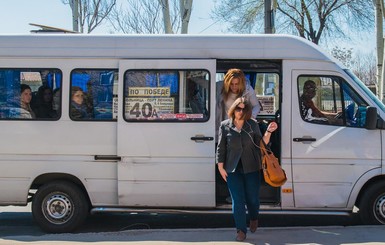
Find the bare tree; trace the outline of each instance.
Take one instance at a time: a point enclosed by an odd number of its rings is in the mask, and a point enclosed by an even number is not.
[[[171,22],[170,13],[169,1],[167,0],[159,0],[160,5],[162,9],[163,16],[163,20],[165,33],[173,33]]]
[[[371,53],[356,52],[353,54],[353,48],[342,48],[336,46],[331,50],[331,54],[337,59],[343,63],[347,68],[351,69],[356,76],[367,85],[374,86],[377,84],[376,79],[376,58],[373,50]]]
[[[358,52],[355,54],[353,63],[351,68],[357,77],[367,85],[373,86],[377,85],[376,78],[376,58],[375,56],[374,51],[370,53],[362,53]]]
[[[182,24],[181,34],[187,34],[188,32],[188,27],[191,15],[192,9],[193,0],[180,0],[180,16]]]
[[[192,4],[193,0],[179,0],[179,16],[181,27],[181,33],[183,34],[187,34],[188,32],[188,26],[191,14],[192,8]],[[162,8],[163,16],[164,28],[166,33],[173,33],[170,16],[170,12],[169,1],[167,0],[159,0],[159,2]],[[176,1],[174,1],[174,6],[177,6]]]
[[[359,30],[373,27],[374,19],[372,2],[365,0],[276,0],[274,4],[276,11],[276,31],[296,34],[318,44],[322,36],[346,37],[344,32],[342,26],[348,26]],[[215,20],[224,22],[229,24],[229,30],[233,32],[246,33],[256,32],[263,27],[264,0],[218,0],[213,10],[212,15]]]
[[[74,31],[79,31],[82,33],[87,32],[85,33],[90,33],[104,21],[108,16],[116,4],[116,0],[62,0],[63,4],[69,4],[73,12],[73,16],[75,17],[74,22]]]
[[[385,102],[385,87],[384,85],[385,81],[384,76],[385,78],[385,73],[384,60],[385,62],[384,50],[383,23],[385,16],[384,1],[382,0],[373,0],[373,3],[375,7],[376,30],[376,34],[377,56],[377,77],[378,91],[377,95],[379,99]]]
[[[140,33],[144,34],[167,33],[187,33],[188,29],[188,25],[192,9],[192,0],[160,0],[156,1],[152,0],[143,0],[139,1],[135,0],[126,0],[125,4],[122,4],[119,8],[113,11],[110,17],[110,21],[114,31],[126,33]]]
[[[335,46],[331,51],[331,54],[337,59],[345,65],[346,67],[351,68],[352,68],[353,63],[352,54],[352,48],[346,49],[348,48],[343,48]]]
[[[162,15],[160,6],[157,1],[149,0],[144,0],[140,1],[134,0],[126,0],[126,5],[120,5],[120,7],[113,10],[109,18],[114,31],[126,33],[151,34],[162,33],[164,29],[163,24],[161,20],[161,15]]]

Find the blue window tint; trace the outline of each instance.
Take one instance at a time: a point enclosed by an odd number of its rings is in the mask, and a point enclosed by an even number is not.
[[[36,69],[16,68],[14,69],[0,69],[0,119],[31,119],[58,120],[61,114],[60,108],[61,100],[61,92],[55,94],[60,97],[56,98],[57,106],[54,107],[53,97],[54,97],[53,91],[54,89],[58,90],[61,86],[62,80],[61,81],[62,73],[57,69]]]
[[[114,108],[114,104],[117,105],[117,94],[114,95],[114,86],[117,86],[117,80],[118,74],[116,70],[92,69],[77,69],[71,72],[71,96],[70,117],[74,120],[104,120],[102,121],[116,120],[117,116],[117,108]]]
[[[208,110],[209,100],[209,72],[202,70],[130,70],[125,73],[124,78],[124,119],[130,121],[197,121],[207,121],[209,116]]]

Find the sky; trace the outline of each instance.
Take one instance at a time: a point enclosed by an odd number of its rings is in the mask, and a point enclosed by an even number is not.
[[[3,12],[0,16],[0,33],[28,33],[39,28],[34,27],[28,24],[30,23],[39,24],[72,30],[72,12],[70,6],[63,4],[61,0],[0,0],[0,8]],[[189,33],[194,34],[208,34],[221,33],[221,25],[217,24],[213,25],[214,21],[209,18],[210,9],[214,6],[214,1],[210,0],[194,0],[193,5],[193,12],[190,20]],[[105,23],[102,27],[98,27],[91,33],[109,33],[112,29]],[[118,2],[124,2],[124,0],[118,0]]]
[[[32,23],[72,30],[72,14],[70,6],[63,4],[61,0],[0,0],[0,7],[2,11],[0,17],[0,34],[27,34],[32,30],[36,30],[40,28],[29,25],[29,23]],[[194,0],[192,13],[189,26],[189,34],[216,34],[223,33],[223,25],[216,23],[210,19],[210,12],[214,5],[214,0]],[[348,49],[351,48],[367,53],[375,50],[375,39],[373,30],[373,38],[370,38],[369,35],[362,35],[350,41],[336,41],[335,43]],[[96,28],[92,33],[98,34],[111,33],[112,29],[108,24],[104,24]],[[118,0],[119,3],[125,0]]]

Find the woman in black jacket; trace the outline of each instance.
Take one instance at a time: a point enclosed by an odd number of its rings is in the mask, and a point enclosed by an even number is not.
[[[251,105],[243,98],[237,98],[228,111],[229,119],[222,121],[219,130],[217,153],[217,161],[218,169],[222,177],[227,183],[231,195],[233,214],[237,231],[236,241],[243,241],[246,237],[247,230],[246,223],[246,213],[245,204],[246,204],[250,220],[250,231],[255,232],[258,225],[259,201],[261,158],[260,148],[256,148],[262,138],[266,144],[270,141],[271,133],[277,129],[278,125],[274,122],[269,124],[266,133],[262,136],[257,122],[251,118]]]

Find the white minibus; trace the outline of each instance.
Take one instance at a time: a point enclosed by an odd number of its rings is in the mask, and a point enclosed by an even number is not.
[[[244,71],[260,102],[262,109],[257,117],[261,130],[271,121],[276,121],[280,127],[272,136],[271,147],[287,174],[288,180],[282,187],[274,188],[262,183],[261,194],[261,213],[349,215],[357,211],[365,224],[385,224],[384,124],[385,107],[358,78],[315,45],[301,38],[284,35],[124,35],[39,34],[24,35],[0,35],[0,205],[26,206],[31,201],[33,219],[46,232],[69,232],[79,227],[89,213],[146,211],[169,212],[231,212],[231,205],[226,200],[226,186],[216,173],[215,156],[215,124],[216,84],[230,68],[239,68]]]

